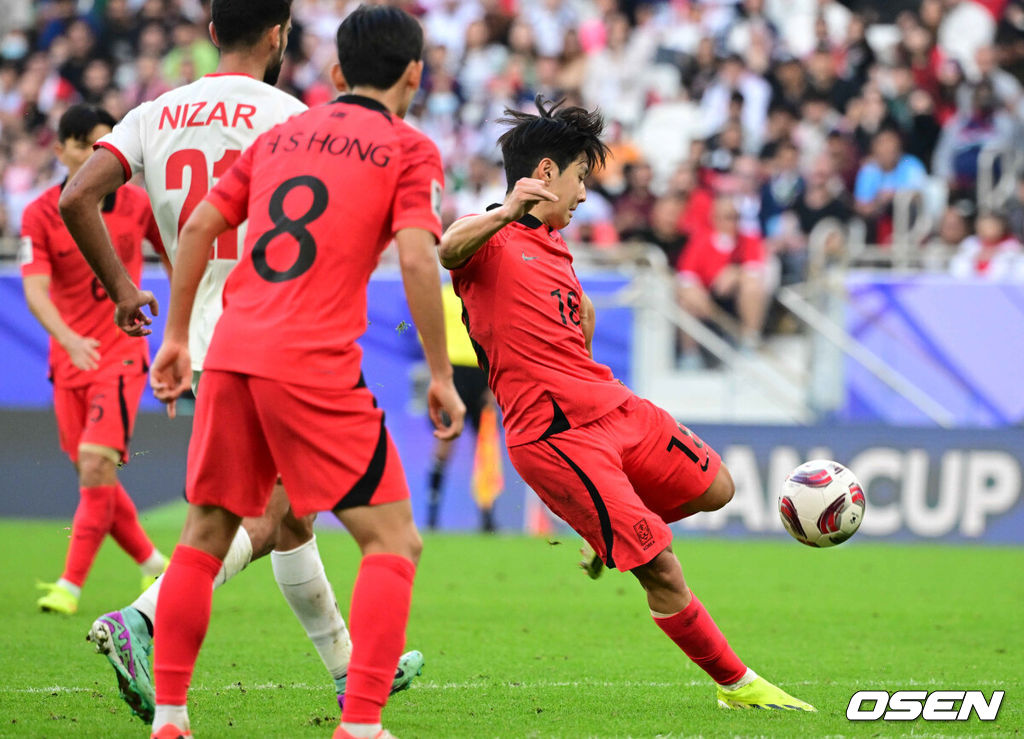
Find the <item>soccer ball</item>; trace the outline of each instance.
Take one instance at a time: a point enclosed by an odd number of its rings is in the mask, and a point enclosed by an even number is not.
[[[865,509],[865,496],[862,488],[855,476],[849,469],[831,460],[814,460],[801,464],[786,477],[778,502],[780,516],[785,529],[801,543],[815,547],[833,547],[852,537],[861,524]]]

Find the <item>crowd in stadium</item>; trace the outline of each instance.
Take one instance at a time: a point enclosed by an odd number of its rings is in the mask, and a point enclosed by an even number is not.
[[[1024,0],[936,0],[880,4],[818,0],[711,0],[631,2],[627,0],[409,0],[399,4],[422,19],[427,39],[425,80],[410,119],[439,145],[447,169],[446,222],[504,198],[505,183],[495,142],[505,107],[531,108],[536,95],[602,109],[608,121],[612,160],[589,184],[589,194],[566,233],[569,242],[603,248],[630,241],[654,243],[680,273],[680,299],[699,316],[712,295],[732,298],[744,329],[753,337],[761,330],[763,293],[776,284],[805,279],[809,236],[824,219],[860,220],[867,243],[885,244],[893,241],[894,203],[903,191],[922,194],[908,213],[932,213],[932,227],[917,238],[954,254],[947,267],[956,274],[1021,274],[1024,233],[1024,179],[1017,156],[1024,129]],[[21,211],[41,190],[64,176],[51,151],[56,120],[68,105],[81,100],[99,103],[118,118],[132,107],[215,69],[218,53],[207,36],[208,4],[199,0],[8,0],[0,25],[0,235],[17,237]],[[334,60],[333,38],[339,18],[359,3],[342,0],[295,0],[287,61],[279,85],[311,106],[334,97],[326,72]],[[978,183],[984,179],[1011,184],[993,195]],[[986,151],[1011,152],[994,159]]]

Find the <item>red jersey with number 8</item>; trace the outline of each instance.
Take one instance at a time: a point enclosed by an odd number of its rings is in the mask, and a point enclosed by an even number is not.
[[[366,287],[380,255],[398,230],[419,227],[441,238],[440,203],[444,175],[438,150],[429,139],[367,97],[349,95],[296,116],[259,137],[205,197],[234,226],[249,218],[242,258],[229,276],[224,289],[224,312],[217,325],[203,369],[226,370],[308,386],[352,388],[359,384],[362,353],[356,341],[366,329]]]
[[[501,229],[462,267],[452,271],[453,284],[464,305],[464,316],[482,368],[488,372],[489,383],[502,409],[508,447],[528,443],[595,420],[625,402],[633,393],[615,378],[608,367],[595,361],[587,351],[581,325],[580,302],[583,292],[572,265],[572,256],[560,233],[543,226],[537,218],[529,215]]]

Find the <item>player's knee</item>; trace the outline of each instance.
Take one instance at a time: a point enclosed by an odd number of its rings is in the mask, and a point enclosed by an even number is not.
[[[280,520],[272,516],[265,515],[258,518],[247,518],[243,520],[242,525],[249,537],[252,547],[252,559],[255,560],[268,554],[277,547],[279,538],[279,530]]]
[[[297,519],[290,509],[281,522],[278,532],[276,547],[279,551],[289,551],[303,545],[313,537],[313,524],[317,515],[311,514]]]
[[[80,486],[88,488],[116,483],[116,466],[109,456],[100,453],[80,451],[77,466],[78,466],[79,482]]]
[[[680,563],[670,547],[667,547],[647,563],[631,570],[646,591],[659,590],[681,591],[685,589],[685,584]]]
[[[710,511],[717,510],[723,507],[731,501],[735,493],[735,484],[727,467],[723,463],[719,469],[714,481],[705,495],[707,504],[705,510]]]

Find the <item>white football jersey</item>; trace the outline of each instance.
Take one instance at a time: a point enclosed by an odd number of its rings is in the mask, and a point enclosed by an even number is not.
[[[160,234],[172,265],[175,261],[180,227],[214,184],[255,139],[275,125],[306,109],[305,105],[287,93],[244,74],[210,74],[132,109],[98,144],[116,155],[124,168],[126,179],[142,171]],[[241,254],[245,232],[245,225],[223,234],[217,240],[195,298],[189,330],[189,346],[193,369],[201,369],[213,331],[222,310],[222,291],[228,275]]]

